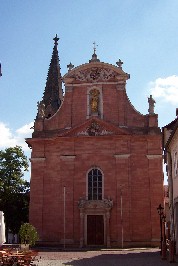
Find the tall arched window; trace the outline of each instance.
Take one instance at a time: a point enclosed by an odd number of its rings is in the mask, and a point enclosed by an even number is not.
[[[102,200],[102,174],[100,170],[98,169],[92,169],[88,174],[88,200]]]

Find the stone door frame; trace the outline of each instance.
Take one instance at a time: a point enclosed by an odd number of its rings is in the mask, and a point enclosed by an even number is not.
[[[87,246],[87,215],[103,215],[104,223],[104,245],[106,245],[108,249],[109,247],[110,249],[110,212],[112,208],[113,204],[113,201],[108,199],[100,200],[90,200],[80,199],[78,203],[78,205],[80,212],[80,246],[81,248],[85,246]]]

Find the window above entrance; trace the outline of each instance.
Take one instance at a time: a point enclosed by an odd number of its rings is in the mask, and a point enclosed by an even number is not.
[[[92,169],[88,174],[88,200],[102,200],[102,174],[100,170],[98,169]]]

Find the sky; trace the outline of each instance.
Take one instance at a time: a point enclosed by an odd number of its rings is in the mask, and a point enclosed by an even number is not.
[[[93,54],[93,41],[97,44],[96,52],[100,61],[113,64],[120,59],[124,62],[123,70],[131,75],[127,83],[126,90],[129,98],[134,107],[142,114],[148,114],[148,95],[152,95],[156,102],[155,111],[158,115],[159,126],[163,127],[176,118],[176,110],[178,103],[178,0],[172,0],[69,0],[0,0],[0,58],[2,75],[0,79],[0,149],[20,145],[28,157],[30,157],[30,151],[24,139],[31,136],[33,123],[37,113],[37,102],[42,99],[54,43],[53,39],[56,34],[60,37],[58,48],[62,76],[67,72],[67,65],[71,62],[76,66],[87,63]]]

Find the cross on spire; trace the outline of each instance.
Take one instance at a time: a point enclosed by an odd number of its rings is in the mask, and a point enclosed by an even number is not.
[[[53,37],[54,43],[56,45],[58,45],[58,42],[59,38],[57,37],[57,33],[54,39]]]

